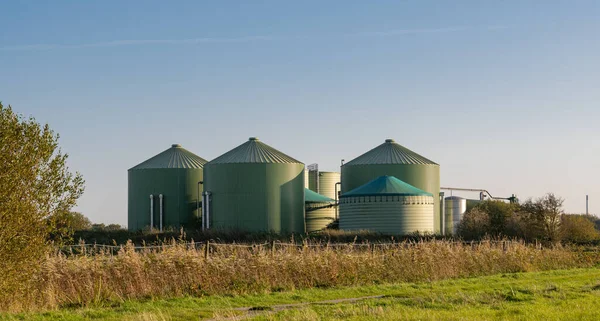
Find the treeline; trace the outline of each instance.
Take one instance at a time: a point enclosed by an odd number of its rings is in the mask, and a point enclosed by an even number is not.
[[[458,235],[466,240],[477,240],[491,237],[496,238],[506,237],[522,239],[530,242],[537,241],[552,243],[562,242],[579,243],[590,243],[600,241],[600,221],[597,217],[590,215],[565,214],[563,208],[564,199],[549,193],[544,196],[535,200],[530,199],[521,204],[514,204],[491,200],[485,201],[466,212],[458,228]]]

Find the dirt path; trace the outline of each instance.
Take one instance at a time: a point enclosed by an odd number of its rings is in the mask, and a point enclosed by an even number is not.
[[[239,311],[244,313],[242,314],[230,317],[210,319],[207,321],[226,321],[243,320],[263,314],[270,314],[285,310],[298,308],[313,305],[324,305],[344,303],[349,303],[372,299],[380,299],[386,297],[385,295],[378,295],[374,296],[369,296],[353,298],[340,299],[320,301],[277,305],[265,306],[244,307],[232,309],[229,311]]]

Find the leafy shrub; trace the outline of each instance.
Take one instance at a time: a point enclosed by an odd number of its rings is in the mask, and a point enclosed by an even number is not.
[[[590,218],[585,215],[562,215],[561,220],[561,232],[563,239],[568,242],[577,243],[587,243],[597,241],[600,237],[600,233],[596,230],[594,222]]]

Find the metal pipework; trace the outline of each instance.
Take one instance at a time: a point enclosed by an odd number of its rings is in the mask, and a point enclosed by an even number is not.
[[[202,223],[201,228],[203,232],[205,230],[206,220],[206,194],[204,191],[202,194],[202,214],[201,221]]]
[[[204,214],[200,212],[200,185],[203,185],[203,181],[199,181],[197,184],[197,216],[200,216],[202,220],[202,216]],[[203,221],[202,224],[204,224]]]
[[[210,216],[210,192],[203,192],[203,204],[202,208],[203,212],[202,223],[202,231],[206,230],[210,228],[210,222],[209,224]]]
[[[338,189],[338,185],[340,185],[340,191],[341,189],[341,182],[337,182],[336,184],[335,182],[335,188],[334,186],[335,192],[335,201],[336,205],[339,205],[338,198],[339,200]],[[338,219],[338,215],[339,207],[337,207],[335,213],[335,219]]]
[[[487,190],[483,189],[474,189],[464,188],[444,187],[440,187],[441,190],[448,190],[452,191],[454,190],[461,191],[476,192],[480,192],[480,200],[484,200],[486,193],[491,199],[502,200],[508,200],[512,202],[517,199],[514,193],[512,197],[505,198],[501,197],[495,197],[490,194]]]
[[[439,195],[441,207],[441,223],[442,221],[441,231],[442,235],[446,235],[446,220],[445,199],[445,194],[444,192],[440,192]]]
[[[159,222],[159,231],[162,232],[163,230],[163,195],[161,194],[159,194],[159,215],[160,213]]]
[[[154,230],[153,229],[153,197],[154,197],[151,193],[150,196],[150,231]]]

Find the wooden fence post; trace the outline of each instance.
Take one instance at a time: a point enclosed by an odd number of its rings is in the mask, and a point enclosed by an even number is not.
[[[275,241],[273,240],[271,240],[271,256],[274,257],[275,253]]]
[[[205,251],[204,255],[205,259],[208,259],[210,250],[210,242],[211,241],[207,240],[205,246]]]

